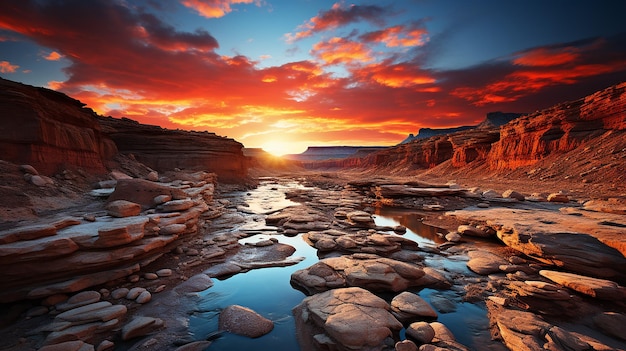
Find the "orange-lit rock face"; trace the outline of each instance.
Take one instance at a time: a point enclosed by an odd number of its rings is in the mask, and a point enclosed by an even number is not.
[[[157,126],[144,125],[128,119],[98,118],[104,131],[114,140],[120,153],[127,154],[133,154],[137,160],[158,171],[166,171],[178,168],[188,170],[201,170],[217,173],[219,182],[237,182],[243,180],[247,175],[247,163],[242,150],[242,144],[230,139],[206,132],[195,132],[165,129]]]
[[[489,165],[493,169],[513,169],[520,166],[531,165],[550,154],[571,151],[585,141],[603,134],[609,130],[626,130],[626,83],[622,83],[573,102],[567,102],[516,120],[502,127],[499,141],[493,145],[488,156]]]
[[[103,134],[92,110],[83,108],[83,104],[62,94],[46,89],[29,86],[0,79],[0,111],[3,111],[0,120],[0,147],[3,159],[11,162],[31,164],[43,174],[51,174],[72,166],[95,172],[106,172],[104,164],[116,154],[117,150],[113,141]]]

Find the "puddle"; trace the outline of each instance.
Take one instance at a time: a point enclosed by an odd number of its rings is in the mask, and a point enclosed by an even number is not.
[[[446,242],[445,238],[443,238],[447,232],[446,230],[425,224],[422,221],[422,216],[414,211],[388,208],[377,208],[374,216],[376,224],[380,226],[396,226],[401,225],[407,228],[407,232],[403,236],[412,240],[420,244],[425,244],[434,245]]]

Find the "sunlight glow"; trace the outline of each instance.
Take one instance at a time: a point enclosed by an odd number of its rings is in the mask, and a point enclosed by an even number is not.
[[[264,143],[261,148],[265,151],[275,156],[280,157],[289,154],[298,154],[303,152],[306,150],[307,146],[301,143],[277,140],[273,140]]]

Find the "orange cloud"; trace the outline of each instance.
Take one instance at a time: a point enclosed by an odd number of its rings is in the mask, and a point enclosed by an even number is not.
[[[333,5],[329,11],[321,11],[317,16],[313,17],[306,23],[298,27],[299,31],[287,34],[286,37],[288,42],[293,42],[297,40],[312,36],[313,34],[333,29],[363,20],[379,25],[383,25],[382,16],[389,12],[385,8],[373,5],[366,6],[362,5],[356,5],[352,4],[348,8],[344,8],[342,3],[338,2]]]
[[[375,64],[367,66],[353,73],[362,79],[370,79],[380,84],[393,88],[403,88],[412,87],[418,85],[431,85],[436,82],[436,79],[424,71],[420,70],[416,65],[406,63],[394,64],[383,63],[381,64]],[[434,85],[427,87],[419,87],[424,92],[436,92],[440,89]]]
[[[563,49],[553,50],[545,48],[540,48],[524,53],[513,61],[514,64],[524,66],[556,66],[574,62],[580,56],[577,48],[571,47]]]
[[[533,70],[527,69],[513,72],[504,77],[500,80],[489,84],[482,88],[477,88],[461,87],[452,91],[451,94],[469,101],[476,106],[483,106],[489,104],[516,101],[522,97],[530,95],[550,86],[575,84],[581,79],[619,71],[626,69],[626,62],[622,61],[603,64],[587,64],[575,65],[571,67],[553,68]]]
[[[413,26],[407,26],[399,25],[397,26],[389,27],[379,31],[371,32],[365,34],[360,37],[362,39],[369,42],[379,42],[384,44],[388,47],[402,47],[423,46],[428,40],[428,31],[424,28]]]
[[[57,61],[61,59],[62,57],[62,55],[55,51],[52,51],[52,52],[45,56],[44,57],[45,60],[52,61]]]
[[[0,61],[0,73],[15,73],[16,71],[19,67],[18,65],[14,65],[7,61]]]
[[[236,4],[249,4],[254,3],[258,6],[260,6],[260,0],[183,0],[182,3],[185,6],[191,8],[195,10],[201,15],[208,18],[220,18],[233,11],[231,5]]]
[[[372,61],[373,59],[371,50],[368,47],[361,43],[349,40],[344,38],[334,37],[327,41],[314,44],[312,49],[311,54],[320,59],[327,64],[339,64],[341,63],[350,64],[354,62],[359,63]]]

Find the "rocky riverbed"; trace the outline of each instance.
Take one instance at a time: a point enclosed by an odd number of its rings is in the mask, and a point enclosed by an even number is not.
[[[3,313],[0,350],[214,350],[239,349],[227,337],[234,334],[263,350],[267,338],[281,339],[282,324],[292,323],[297,346],[300,350],[626,350],[626,341],[620,327],[626,319],[626,240],[624,236],[626,206],[617,199],[580,200],[565,192],[535,193],[520,189],[507,191],[462,187],[452,182],[428,183],[414,179],[377,178],[364,180],[336,174],[301,174],[262,179],[256,190],[219,185],[212,174],[206,172],[155,174],[131,177],[117,172],[84,199],[83,206],[56,210],[24,225],[6,225],[0,234]],[[285,277],[302,298],[294,303],[289,314],[274,314],[250,308],[245,301],[232,301],[215,311],[217,322],[209,327],[199,327],[212,287],[240,274],[288,266],[291,273]],[[489,315],[489,323],[475,335],[455,335],[456,328],[443,317],[461,304],[470,304]],[[382,225],[375,218],[389,208],[410,210],[421,222],[440,228],[434,232],[435,240],[420,243],[409,236],[411,222]],[[317,255],[313,259],[302,257],[289,240],[302,239]],[[55,182],[35,186],[52,187]],[[33,175],[24,167],[20,172]]]

